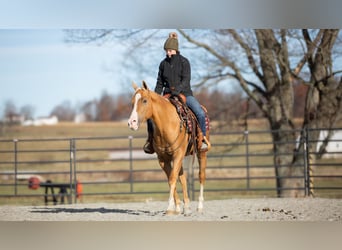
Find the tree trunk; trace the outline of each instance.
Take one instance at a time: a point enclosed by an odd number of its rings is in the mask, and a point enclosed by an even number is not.
[[[312,175],[313,171],[312,167],[317,158],[325,151],[325,147],[327,143],[322,147],[319,154],[310,154],[316,152],[317,144],[320,134],[322,128],[328,130],[334,127],[341,115],[342,109],[342,82],[335,79],[332,70],[332,58],[331,51],[337,37],[339,30],[323,30],[321,38],[317,45],[314,45],[311,38],[306,30],[303,30],[303,35],[307,44],[308,50],[312,52],[308,54],[308,63],[311,73],[310,86],[307,94],[305,106],[305,114],[302,128],[307,134],[302,134],[301,142],[297,150],[297,154],[294,155],[293,165],[301,165],[308,159],[308,172],[307,174]],[[309,188],[307,195],[313,195],[313,180],[312,176],[308,176],[311,182],[307,184]],[[325,139],[326,142],[331,138],[332,132],[330,131]],[[305,135],[309,140],[305,148],[303,142],[306,140]],[[306,154],[308,158],[306,159],[302,156]]]
[[[257,39],[260,57],[260,62],[263,74],[263,83],[267,92],[265,96],[267,99],[267,110],[265,114],[269,121],[270,127],[272,131],[273,146],[275,173],[276,179],[277,193],[278,197],[293,196],[293,190],[303,186],[303,180],[299,178],[294,177],[301,176],[302,168],[292,168],[293,153],[295,148],[295,135],[293,123],[293,96],[294,96],[288,56],[287,45],[285,37],[282,37],[281,44],[277,41],[272,30],[256,30],[255,32]]]

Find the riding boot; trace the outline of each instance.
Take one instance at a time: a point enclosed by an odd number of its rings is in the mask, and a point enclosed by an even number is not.
[[[211,146],[210,142],[207,140],[206,136],[204,136],[202,142],[201,149],[199,150],[203,151],[207,151],[210,150]]]
[[[148,138],[144,146],[143,147],[144,152],[148,154],[153,154],[155,152],[153,146],[153,135],[150,133],[148,133]]]

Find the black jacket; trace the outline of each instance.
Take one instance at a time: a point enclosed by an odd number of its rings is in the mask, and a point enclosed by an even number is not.
[[[190,64],[187,58],[183,57],[178,51],[177,54],[171,56],[171,58],[167,57],[160,63],[156,86],[154,91],[159,94],[165,94],[169,93],[177,95],[181,93],[187,96],[193,95],[190,84],[191,75],[191,71]]]

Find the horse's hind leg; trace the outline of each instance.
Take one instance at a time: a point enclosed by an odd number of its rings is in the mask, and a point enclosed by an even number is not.
[[[200,186],[199,201],[197,210],[200,212],[204,211],[203,210],[204,198],[204,185],[206,177],[205,168],[206,170],[207,161],[206,152],[200,152],[198,153],[199,171],[199,178]]]

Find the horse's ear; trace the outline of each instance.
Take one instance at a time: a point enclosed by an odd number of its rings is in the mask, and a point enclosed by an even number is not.
[[[133,85],[134,90],[137,90],[138,86],[135,82],[132,82],[132,87]]]
[[[148,90],[149,89],[146,82],[144,81],[142,81],[142,85],[144,89]]]

